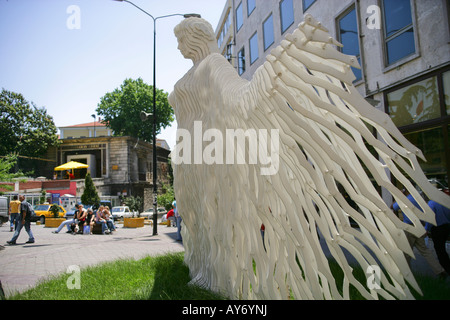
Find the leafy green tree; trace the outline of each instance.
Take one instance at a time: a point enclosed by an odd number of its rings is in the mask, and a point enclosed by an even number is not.
[[[4,156],[8,154],[14,153],[21,156],[34,157],[38,157],[44,154],[49,146],[58,145],[57,129],[52,118],[47,112],[45,108],[37,108],[34,104],[27,101],[20,93],[16,93],[2,89],[0,96],[0,156]]]
[[[135,196],[130,196],[125,199],[124,203],[129,207],[131,211],[137,211],[138,213],[139,218],[140,216],[140,212],[142,212],[143,204],[143,200],[142,198],[138,196],[134,197]]]
[[[4,157],[0,157],[0,184],[0,188],[10,191],[14,189],[10,185],[2,184],[1,182],[9,182],[13,180],[15,178],[19,178],[24,176],[24,174],[20,171],[16,173],[11,173],[11,169],[15,166],[17,160],[17,156],[13,155],[9,155]],[[1,192],[0,192],[1,195],[3,193]]]
[[[167,210],[173,209],[172,208],[172,204],[175,199],[173,187],[170,185],[165,185],[163,184],[162,188],[162,192],[161,194],[157,196],[157,201],[158,205],[163,207]]]
[[[91,176],[90,173],[87,173],[85,179],[85,188],[83,193],[81,197],[81,202],[85,205],[99,205],[100,203],[100,198],[98,194],[97,190],[94,184]]]
[[[148,121],[142,122],[140,115],[142,111],[149,113],[153,113],[153,86],[146,84],[140,77],[136,80],[130,79],[126,79],[120,87],[102,97],[100,102],[96,111],[98,115],[103,117],[103,122],[110,128],[111,128],[116,136],[130,136],[151,142],[153,135],[153,121]],[[174,113],[168,102],[168,94],[162,90],[156,89],[156,96],[157,134],[161,132],[161,128],[165,128],[173,122],[174,118]]]
[[[54,218],[59,218],[59,206],[55,204],[53,204],[50,208],[50,212],[52,212]]]
[[[41,202],[41,204],[46,202],[46,194],[47,194],[46,190],[42,189],[41,190],[39,201],[40,204]]]

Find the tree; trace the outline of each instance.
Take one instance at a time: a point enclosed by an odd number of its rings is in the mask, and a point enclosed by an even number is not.
[[[173,187],[171,185],[167,185],[163,184],[162,189],[162,194],[158,195],[157,198],[157,204],[161,206],[168,210],[172,209],[172,204],[175,199]]]
[[[153,121],[142,122],[140,115],[142,111],[149,113],[153,113],[153,86],[146,84],[140,77],[136,80],[130,79],[126,79],[120,87],[102,97],[100,102],[96,111],[98,115],[103,117],[103,122],[110,128],[111,128],[116,136],[130,136],[144,140],[151,141],[153,137]],[[156,89],[156,96],[157,134],[161,132],[161,128],[165,128],[171,124],[174,120],[174,113],[168,102],[168,94],[162,90]]]
[[[46,190],[42,189],[41,190],[39,201],[39,203],[45,203],[47,199],[46,194],[47,194]]]
[[[10,185],[2,184],[1,182],[9,182],[16,178],[24,177],[24,174],[20,171],[16,173],[11,173],[11,169],[15,166],[17,160],[17,156],[13,155],[9,155],[4,157],[0,157],[0,184],[0,188],[10,191],[14,189]],[[1,190],[0,194],[2,194]]]
[[[99,205],[100,203],[100,198],[99,196],[96,188],[91,177],[90,173],[87,173],[85,179],[85,188],[83,193],[81,197],[81,202],[85,205]]]
[[[127,198],[126,198],[124,202],[129,207],[131,211],[135,212],[136,210],[138,213],[138,217],[140,217],[140,212],[142,211],[143,205],[143,200],[142,198],[138,196],[134,197],[135,196],[131,196]]]
[[[59,206],[57,204],[53,204],[50,208],[50,212],[52,212],[54,218],[59,218]]]
[[[27,101],[20,93],[16,93],[2,89],[0,97],[0,157],[13,153],[17,155],[31,157],[38,157],[44,154],[49,146],[53,146],[58,144],[57,130],[52,117],[47,114],[46,108],[37,108],[34,104]]]

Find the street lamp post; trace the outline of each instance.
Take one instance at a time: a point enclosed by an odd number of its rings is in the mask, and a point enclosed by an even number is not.
[[[156,21],[159,19],[171,17],[176,16],[183,16],[184,18],[195,17],[202,17],[198,14],[173,14],[155,17],[130,1],[126,0],[112,0],[115,1],[122,2],[126,2],[132,5],[147,15],[152,18],[153,22],[154,29],[153,58],[153,113],[149,114],[145,113],[141,114],[141,119],[144,121],[151,117],[153,118],[153,139],[152,143],[153,155],[153,196],[152,194],[153,202],[153,235],[157,235],[157,165],[156,142],[156,128],[157,124],[156,101]]]

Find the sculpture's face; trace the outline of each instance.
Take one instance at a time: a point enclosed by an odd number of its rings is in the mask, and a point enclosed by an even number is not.
[[[188,18],[183,21],[175,28],[175,32],[178,42],[178,48],[184,57],[191,60],[195,63],[200,61],[213,52],[218,52],[218,49],[214,31],[208,22],[200,18]]]
[[[187,36],[183,35],[178,37],[178,49],[181,53],[186,59],[193,59],[194,57],[193,53],[191,49],[187,44],[186,37]]]

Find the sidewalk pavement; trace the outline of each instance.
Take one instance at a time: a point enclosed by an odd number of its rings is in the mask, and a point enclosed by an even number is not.
[[[65,273],[69,266],[76,265],[81,268],[115,260],[129,258],[138,260],[147,256],[154,256],[174,252],[184,251],[182,243],[176,240],[176,228],[158,224],[158,235],[152,237],[153,227],[147,224],[142,228],[123,228],[121,224],[116,224],[118,230],[110,235],[73,235],[67,232],[66,227],[58,234],[51,233],[57,228],[46,228],[42,225],[31,224],[31,229],[36,241],[32,244],[25,244],[29,236],[23,228],[15,246],[10,246],[6,242],[12,238],[14,232],[10,232],[9,222],[0,227],[0,245],[4,246],[4,250],[0,250],[0,279],[6,298],[18,292],[23,292],[49,276]]]

